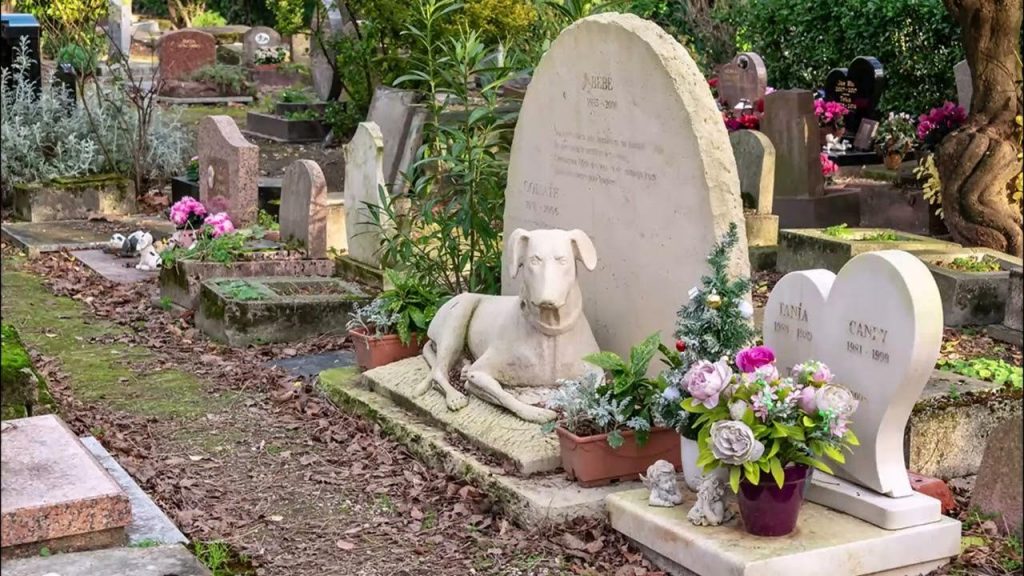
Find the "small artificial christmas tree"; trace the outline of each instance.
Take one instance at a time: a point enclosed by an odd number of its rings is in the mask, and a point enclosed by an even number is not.
[[[688,370],[700,361],[715,362],[725,357],[731,364],[736,353],[754,341],[756,332],[752,324],[753,308],[747,297],[751,286],[749,278],[730,278],[727,271],[730,254],[738,242],[738,226],[733,222],[725,235],[713,248],[708,258],[711,273],[701,278],[701,286],[692,288],[688,293],[689,301],[677,312],[676,347],[679,354],[670,364],[666,377],[667,386],[662,395],[661,419],[689,439],[696,440],[696,430],[691,430],[689,414],[681,406],[681,400],[690,396],[683,381]]]

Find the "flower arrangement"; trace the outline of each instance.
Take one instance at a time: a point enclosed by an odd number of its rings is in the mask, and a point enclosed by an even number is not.
[[[261,48],[256,51],[253,57],[253,62],[258,65],[283,63],[287,59],[288,51],[282,46],[278,46],[274,47]]]
[[[911,150],[915,142],[915,128],[913,119],[910,115],[903,113],[889,113],[887,119],[879,126],[875,138],[875,146],[882,155],[896,154],[902,156]]]
[[[829,157],[827,153],[822,152],[819,156],[820,160],[822,176],[830,183],[833,181],[834,177],[839,171],[839,166],[833,161]]]
[[[197,182],[199,178],[199,161],[198,156],[193,156],[189,161],[187,166],[185,175],[186,179],[192,182]]]
[[[963,107],[948,101],[946,101],[941,107],[933,108],[926,114],[919,115],[916,133],[918,139],[929,149],[937,147],[944,137],[964,124],[967,118],[967,114]]]
[[[732,223],[724,236],[713,248],[708,257],[710,273],[701,279],[701,287],[692,287],[688,293],[688,302],[679,310],[676,328],[676,355],[665,354],[668,367],[664,375],[666,385],[661,395],[660,419],[690,440],[696,440],[697,432],[691,425],[691,414],[682,408],[680,401],[691,396],[691,388],[698,391],[702,401],[714,397],[715,380],[723,375],[709,365],[723,356],[731,356],[751,342],[756,334],[751,322],[754,310],[747,298],[751,282],[746,278],[730,278],[728,271],[729,258],[738,241],[738,227]],[[703,384],[691,387],[684,377],[694,369],[693,378],[702,378]]]
[[[208,227],[212,237],[217,237],[234,232],[235,228],[227,213],[220,212],[209,216],[204,220],[204,224]]]
[[[748,114],[744,113],[736,117],[728,114],[724,114],[724,120],[727,130],[730,132],[743,129],[754,130],[758,130],[760,123],[760,117],[754,114]]]
[[[169,217],[173,224],[179,229],[189,229],[196,230],[201,227],[207,214],[207,209],[202,203],[190,196],[185,196],[171,207]]]
[[[834,382],[834,376],[825,364],[814,360],[795,365],[790,376],[782,377],[776,369],[774,352],[766,346],[756,346],[739,351],[733,359],[738,372],[734,372],[727,357],[694,365],[683,378],[692,396],[682,402],[683,408],[697,415],[699,457],[697,463],[706,473],[723,466],[729,470],[729,485],[737,493],[742,478],[755,485],[760,483],[762,473],[769,474],[781,489],[786,468],[794,465],[805,466],[832,473],[824,458],[840,463],[846,462],[842,452],[860,444],[849,424],[858,402],[850,391]]]
[[[822,97],[814,100],[814,112],[817,118],[819,127],[837,130],[844,128],[845,116],[849,113],[849,109],[840,102],[830,101],[825,101]]]

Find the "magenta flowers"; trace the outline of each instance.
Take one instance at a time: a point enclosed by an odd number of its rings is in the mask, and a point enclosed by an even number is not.
[[[940,107],[934,108],[927,113],[919,116],[916,134],[919,140],[931,147],[937,146],[946,135],[960,127],[966,122],[967,114],[963,107],[948,101]]]
[[[844,126],[844,118],[849,113],[849,109],[841,103],[832,101],[826,101],[820,98],[814,101],[814,111],[820,127],[841,128]]]
[[[171,207],[170,212],[170,220],[179,228],[185,227],[189,222],[195,228],[202,224],[202,219],[207,215],[207,211],[204,205],[197,200],[189,196],[185,196]]]
[[[205,220],[204,224],[210,228],[212,236],[216,237],[236,231],[227,213],[223,212],[220,212],[209,216]]]

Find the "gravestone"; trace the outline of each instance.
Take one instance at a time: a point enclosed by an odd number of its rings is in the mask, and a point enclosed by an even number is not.
[[[199,121],[198,141],[200,200],[211,213],[227,212],[236,228],[241,228],[255,223],[257,216],[259,147],[245,140],[231,116],[208,116]]]
[[[198,69],[214,64],[216,59],[216,40],[214,36],[205,32],[189,29],[184,29],[165,34],[160,38],[157,48],[159,63],[159,74],[161,81],[185,79]]]
[[[322,5],[317,6],[311,26],[310,49],[309,47],[311,76],[314,90],[322,101],[328,101],[335,100],[341,96],[342,86],[340,79],[336,73],[336,52],[332,47],[335,41],[346,33],[346,19],[343,13],[334,0],[322,0]]]
[[[824,192],[824,181],[821,173],[819,128],[815,114],[813,93],[805,90],[779,90],[765,96],[765,113],[761,123],[762,131],[775,147],[776,159],[774,192],[776,196],[804,198],[822,196]]]
[[[816,472],[807,498],[892,530],[934,521],[940,513],[939,501],[913,492],[906,473],[903,444],[905,427],[937,360],[942,337],[942,310],[938,290],[931,274],[921,260],[906,252],[889,250],[860,254],[849,261],[832,280],[827,271],[819,270],[792,273],[782,278],[770,295],[764,315],[764,342],[774,349],[781,369],[813,358],[825,362],[836,376],[836,381],[850,389],[860,402],[851,426],[861,441],[843,464],[829,463],[842,479]]]
[[[327,254],[327,192],[326,181],[320,167],[314,160],[296,160],[287,169],[283,180],[279,222],[282,242],[299,241],[304,245],[308,258],[325,258]]]
[[[746,208],[756,209],[759,214],[772,214],[776,158],[775,149],[770,140],[761,132],[750,130],[737,130],[729,134],[730,141],[738,172],[741,194]]]
[[[256,26],[251,28],[242,36],[243,52],[243,64],[247,66],[254,64],[258,51],[268,49],[274,49],[282,46],[282,40],[280,34],[272,28],[264,26]]]
[[[962,60],[953,67],[959,105],[969,112],[973,94],[973,85],[970,68],[966,60]]]
[[[398,195],[406,190],[407,184],[403,176],[415,160],[415,155],[422,142],[422,132],[427,114],[426,108],[417,105],[418,92],[381,86],[375,90],[367,115],[367,121],[375,123],[380,129],[384,144],[383,171],[385,182],[392,195]]]
[[[737,55],[720,69],[718,76],[719,80],[718,89],[720,98],[727,104],[730,109],[744,100],[752,104],[764,97],[767,87],[767,70],[762,58],[754,52],[745,52]]]
[[[1024,454],[1022,434],[1022,417],[1018,415],[1000,424],[989,437],[973,490],[970,508],[979,510],[983,514],[991,514],[996,516],[996,525],[1003,533],[1016,533],[1020,536],[1024,511],[1021,491]]]
[[[884,69],[879,61],[872,57],[859,56],[852,61],[848,68],[837,68],[830,71],[825,80],[825,101],[837,101],[845,105],[850,110],[845,119],[846,134],[856,134],[861,120],[865,118],[879,120],[878,106],[885,87]]]
[[[131,0],[109,0],[108,27],[108,38],[110,45],[108,54],[110,58],[129,57],[131,52],[132,32],[132,21]]]
[[[379,244],[378,230],[371,222],[367,205],[380,205],[380,187],[386,185],[383,174],[384,142],[380,129],[374,122],[361,122],[351,140],[345,146],[345,167],[344,202],[346,214],[346,231],[349,257],[360,262],[376,267],[380,265],[378,254]]]
[[[735,162],[717,106],[706,83],[687,51],[655,24],[630,14],[599,14],[580,20],[562,32],[540,61],[524,99],[515,132],[511,154],[504,219],[505,238],[515,229],[581,229],[591,236],[599,258],[596,270],[579,276],[586,315],[601,348],[621,354],[657,329],[664,341],[673,338],[676,310],[686,302],[686,293],[707,271],[706,254],[731,224],[742,225],[743,216]],[[729,268],[733,274],[749,276],[746,238],[742,233]],[[503,268],[503,293],[516,294],[518,285]]]

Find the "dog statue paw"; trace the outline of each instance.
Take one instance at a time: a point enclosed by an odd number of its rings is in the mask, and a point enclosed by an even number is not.
[[[144,232],[139,239],[137,247],[140,255],[140,260],[135,269],[145,271],[151,271],[159,269],[161,262],[160,255],[153,243],[153,237],[149,232]]]
[[[649,505],[657,507],[673,507],[682,503],[683,498],[678,485],[675,468],[673,464],[665,460],[659,460],[648,467],[646,476],[640,475],[643,484],[650,490]]]

